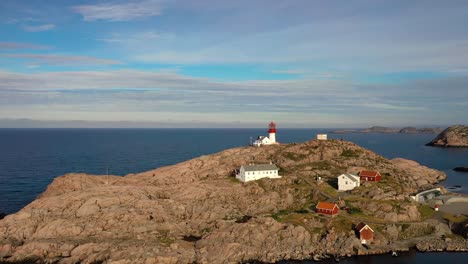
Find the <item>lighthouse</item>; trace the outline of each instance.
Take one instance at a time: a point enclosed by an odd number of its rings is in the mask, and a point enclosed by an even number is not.
[[[279,144],[276,141],[276,125],[274,122],[270,122],[268,127],[269,129],[268,131],[269,135],[268,137],[264,136],[258,136],[257,140],[254,141],[251,145],[259,147],[265,145]]]
[[[269,132],[269,137],[271,144],[275,144],[276,142],[276,124],[274,122],[270,122],[269,127],[268,134]]]

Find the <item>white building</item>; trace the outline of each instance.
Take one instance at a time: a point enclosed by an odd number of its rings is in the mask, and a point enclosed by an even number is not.
[[[341,191],[345,191],[352,190],[356,187],[359,187],[360,185],[360,178],[359,176],[347,173],[339,176],[338,177],[338,190]]]
[[[282,177],[278,175],[278,167],[274,164],[259,164],[255,165],[244,165],[240,167],[239,172],[236,176],[236,178],[240,180],[242,182],[246,182],[256,180],[263,178],[280,178]]]
[[[253,142],[253,146],[254,146],[258,147],[264,145],[269,145],[273,144],[269,137],[261,136],[260,136]]]
[[[327,140],[327,134],[317,134],[317,139],[320,140]]]
[[[276,124],[273,122],[272,121],[269,125],[269,131],[268,129],[269,136],[267,137],[263,136],[259,136],[252,144],[253,146],[257,146],[258,147],[263,145],[267,145],[278,144],[276,141]]]

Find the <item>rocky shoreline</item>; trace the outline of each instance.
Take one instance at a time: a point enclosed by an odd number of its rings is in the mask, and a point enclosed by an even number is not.
[[[458,241],[448,224],[461,218],[434,214],[433,209],[413,202],[409,196],[421,190],[431,188],[446,177],[444,173],[428,168],[410,160],[398,159],[389,160],[350,142],[338,140],[319,141],[312,140],[304,143],[229,149],[216,154],[204,156],[178,164],[124,177],[70,174],[56,178],[43,194],[25,208],[0,220],[0,261],[13,263],[34,258],[47,263],[148,263],[245,263],[255,261],[273,263],[282,260],[300,260],[382,253],[413,247],[419,243],[421,249],[436,250],[440,248],[425,247],[423,242],[453,236],[453,241]],[[232,172],[240,166],[254,162],[259,163],[274,162],[280,169],[281,179],[263,179],[243,184],[232,177]],[[384,180],[377,183],[367,183],[348,193],[338,193],[332,184],[342,172],[355,173],[363,169],[379,170]],[[331,201],[354,210],[342,210],[337,217],[322,216],[314,211],[316,202],[324,200]],[[376,230],[374,242],[364,247],[356,236],[353,226],[364,220]],[[457,248],[451,244],[441,244],[441,251]]]

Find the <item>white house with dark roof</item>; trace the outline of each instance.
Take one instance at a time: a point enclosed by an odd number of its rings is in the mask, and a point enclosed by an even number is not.
[[[258,147],[264,145],[269,145],[274,144],[270,139],[269,137],[263,136],[258,136],[258,138],[254,141],[252,145]]]
[[[338,191],[345,191],[352,190],[356,187],[359,187],[360,185],[360,178],[359,176],[347,173],[346,173],[339,176],[338,177]]]
[[[236,178],[240,180],[241,182],[245,182],[257,180],[263,178],[280,178],[282,177],[278,175],[278,172],[279,168],[274,164],[257,164],[253,165],[244,165],[240,167],[239,172],[236,176]]]

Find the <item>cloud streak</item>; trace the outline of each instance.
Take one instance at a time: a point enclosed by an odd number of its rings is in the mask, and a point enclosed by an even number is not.
[[[9,42],[0,42],[0,50],[17,50],[22,49],[41,50],[49,49],[51,48],[50,46],[33,44],[29,43]]]
[[[94,21],[98,20],[111,21],[126,21],[148,17],[159,16],[161,13],[161,1],[155,0],[147,0],[145,1],[134,1],[127,3],[113,3],[109,2],[100,4],[92,5],[83,5],[75,6],[71,9],[82,16],[85,21]]]
[[[115,65],[122,64],[122,62],[115,60],[98,58],[94,57],[84,56],[59,55],[33,54],[4,54],[3,56],[8,58],[12,58],[23,59],[36,64],[56,65],[63,66],[84,66],[107,65]]]
[[[57,27],[53,24],[42,24],[44,25],[27,26],[23,26],[23,29],[28,32],[37,32],[48,31],[56,28]]]

